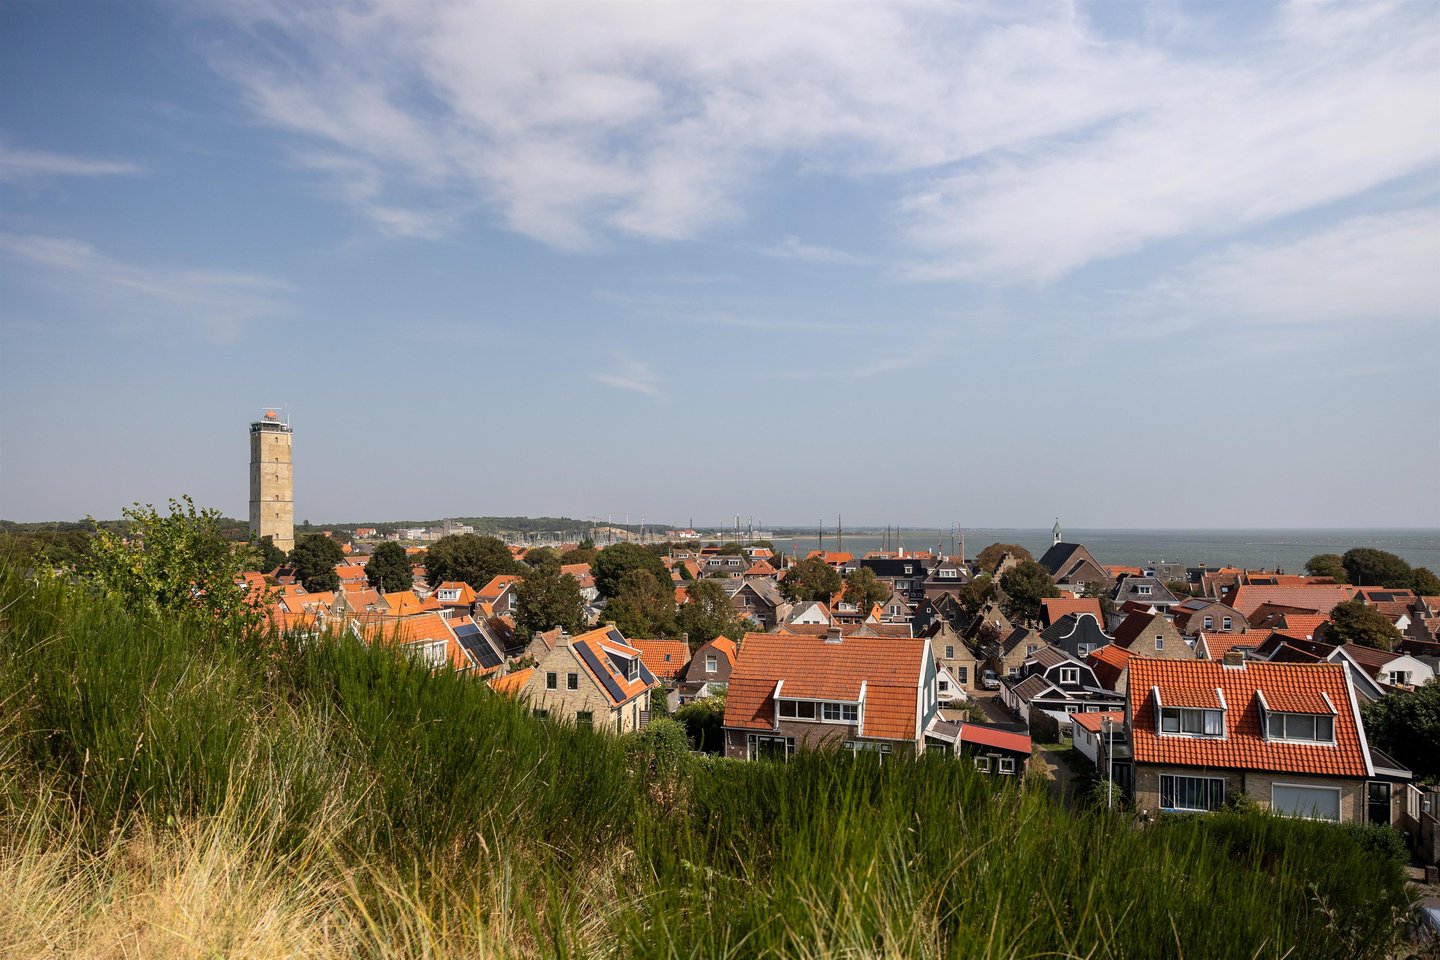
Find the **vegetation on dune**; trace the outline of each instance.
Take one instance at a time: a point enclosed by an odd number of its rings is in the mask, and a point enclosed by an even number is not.
[[[1143,825],[1101,810],[1069,813],[1042,791],[997,786],[965,765],[930,755],[908,763],[822,751],[784,764],[729,761],[683,751],[683,729],[667,721],[627,739],[540,720],[471,679],[340,638],[255,637],[199,612],[128,611],[72,584],[28,581],[6,566],[0,576],[0,948],[14,958],[112,952],[151,956],[702,957],[1384,957],[1394,945],[1409,905],[1398,865],[1334,826],[1234,812]]]

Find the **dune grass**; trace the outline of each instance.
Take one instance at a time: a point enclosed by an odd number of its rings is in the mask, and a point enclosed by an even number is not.
[[[1221,814],[1141,826],[1101,810],[1073,813],[1052,803],[1046,791],[998,787],[964,765],[929,756],[910,763],[817,752],[780,764],[689,758],[677,765],[653,762],[640,742],[540,721],[466,677],[427,669],[346,639],[246,638],[208,622],[138,618],[105,609],[68,585],[30,583],[0,568],[0,955],[18,957],[905,957],[1386,957],[1402,930],[1408,899],[1399,870],[1333,827],[1251,814]]]

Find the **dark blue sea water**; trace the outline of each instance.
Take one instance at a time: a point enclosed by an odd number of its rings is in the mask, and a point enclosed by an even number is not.
[[[1068,542],[1084,544],[1102,564],[1140,565],[1148,561],[1178,561],[1186,564],[1235,565],[1251,569],[1266,568],[1301,573],[1307,559],[1318,553],[1343,553],[1351,547],[1370,547],[1395,553],[1413,565],[1426,566],[1440,574],[1440,529],[1217,530],[1063,530],[1063,538]],[[980,528],[963,531],[966,557],[972,557],[991,542],[1015,543],[1027,548],[1038,558],[1051,544],[1051,530]],[[950,530],[905,529],[900,532],[906,549],[933,550],[939,542],[947,554],[954,552]],[[881,548],[884,536],[867,533],[844,536],[844,549],[857,554]],[[776,539],[776,547],[788,555],[793,547],[800,557],[819,545],[814,535],[802,538]],[[837,549],[836,539],[828,531],[824,541],[827,549]]]

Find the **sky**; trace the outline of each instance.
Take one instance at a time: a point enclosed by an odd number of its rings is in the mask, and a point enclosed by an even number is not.
[[[238,518],[248,510],[248,422],[279,406],[295,426],[296,519],[314,523],[478,515],[558,515],[704,524],[750,514],[770,526],[844,515],[846,524],[1119,527],[1440,527],[1440,3],[764,4],[95,3],[10,1],[0,6],[0,519],[74,519],[185,494]]]

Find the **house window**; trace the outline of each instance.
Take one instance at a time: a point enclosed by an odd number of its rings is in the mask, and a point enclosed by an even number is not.
[[[780,700],[779,705],[779,715],[783,718],[811,720],[816,719],[816,705],[814,701]]]
[[[827,702],[821,704],[822,710],[821,719],[827,722],[834,722],[853,723],[858,722],[858,705]]]
[[[1340,789],[1336,787],[1316,787],[1277,783],[1272,785],[1271,809],[1274,813],[1311,819],[1340,821]]]
[[[942,578],[958,578],[958,571],[951,569],[942,569],[938,575]]]
[[[1214,629],[1214,620],[1213,616],[1206,616],[1204,619],[1204,629],[1208,631]]]
[[[580,726],[593,726],[593,711],[577,711],[576,716],[576,723]]]
[[[1034,655],[1038,650],[1038,644],[1027,644],[1026,651],[1026,655],[1029,656]]]
[[[537,718],[543,720],[549,718],[549,711],[545,709],[538,709],[533,711],[533,715]]]
[[[785,759],[794,752],[794,738],[752,734],[747,737],[747,758],[753,760],[764,759]]]
[[[1081,643],[1076,645],[1080,658],[1088,657],[1092,649],[1092,645],[1087,643]]]
[[[1334,721],[1333,716],[1271,712],[1267,714],[1267,738],[1273,740],[1284,740],[1323,743],[1334,743]]]
[[[1385,781],[1370,781],[1367,785],[1367,817],[1369,823],[1391,825],[1391,795],[1392,785]]]
[[[957,681],[962,685],[968,684],[968,667],[962,667],[957,667]]]
[[[1015,772],[1015,762],[1014,758],[1005,757],[997,758],[998,772],[1005,775],[1013,775]]]
[[[1161,774],[1160,779],[1160,806],[1162,810],[1197,812],[1218,809],[1224,802],[1224,780],[1220,778],[1192,777]]]
[[[705,661],[705,669],[707,673],[712,673],[716,672],[718,663],[716,655],[707,655]]]
[[[891,605],[889,608],[889,615],[895,616],[899,614],[899,605]]]
[[[1220,710],[1167,707],[1161,709],[1161,734],[1179,734],[1195,736],[1220,737],[1224,735],[1222,714]]]
[[[1143,596],[1147,596],[1151,595],[1151,587],[1148,585],[1138,585],[1136,588],[1136,594]]]
[[[1394,670],[1389,672],[1389,683],[1393,686],[1404,686],[1410,684],[1411,671]]]
[[[990,759],[988,756],[978,756],[974,758],[974,766],[979,772],[989,773],[991,768]]]
[[[948,694],[949,690],[949,686],[948,681],[940,680],[938,684],[939,693]]]
[[[1232,618],[1227,616],[1222,619],[1222,630],[1229,631],[1232,627]]]
[[[907,564],[904,567],[904,573],[908,575],[913,573],[914,569],[913,565]],[[908,587],[908,584],[904,585]]]
[[[569,672],[566,679],[567,689],[570,690],[578,690],[578,673],[574,672]]]
[[[546,672],[546,689],[550,690],[554,690],[558,688],[558,676],[556,672]]]
[[[1161,652],[1164,648],[1164,640],[1162,635],[1156,635],[1154,642],[1154,649]]]
[[[944,659],[954,659],[954,645],[946,645],[944,648]]]
[[[1079,679],[1078,668],[1072,667],[1064,667],[1059,670],[1059,680],[1060,684],[1078,685]]]

